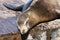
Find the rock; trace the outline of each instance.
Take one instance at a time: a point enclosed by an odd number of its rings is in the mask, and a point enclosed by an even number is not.
[[[48,31],[49,32],[47,33],[51,33],[51,40],[60,40],[60,19],[56,19],[58,20],[49,21],[51,22],[42,23],[38,25],[30,31],[30,33],[33,39],[32,40],[47,40],[46,37],[47,37],[46,33],[48,29],[52,30],[51,31],[51,32]],[[28,39],[30,40],[32,39]],[[58,30],[58,28],[59,28],[59,29]]]
[[[15,14],[16,12],[8,9],[5,7],[3,5],[4,2],[9,1],[11,2],[13,0],[0,0],[0,40],[21,40],[21,35],[18,29],[16,21],[17,16]]]
[[[56,30],[52,31],[51,36],[51,40],[60,40],[60,29],[54,29]]]
[[[2,33],[9,33],[9,32],[13,32],[13,33],[16,32],[16,29],[14,27],[16,27],[17,25],[15,25],[16,24],[16,20],[15,19],[16,19],[16,15],[15,14],[17,14],[17,12],[10,10],[6,8],[3,5],[4,2],[8,2],[15,5],[20,5],[21,4],[21,0],[0,0],[0,34],[2,34]],[[46,36],[46,30],[50,29],[51,31],[52,29],[55,30],[51,33],[51,40],[60,40],[60,29],[57,29],[60,28],[60,19],[57,19],[49,22],[50,22],[42,23],[36,26],[35,28],[32,29],[29,34],[30,34],[29,38],[27,38],[27,40],[48,40],[46,39],[47,36]],[[12,23],[13,24],[12,26],[12,28],[10,28],[11,26],[10,24]],[[10,29],[13,29],[10,31]],[[13,27],[13,25],[15,26]],[[9,27],[7,27],[8,25]],[[1,30],[3,30],[3,32]],[[14,30],[14,32],[12,30]],[[8,31],[7,28],[8,28]],[[23,3],[22,3],[23,4]],[[20,12],[19,13],[20,13]],[[12,20],[11,20],[12,19]],[[15,21],[15,22],[14,22]],[[4,26],[5,25],[5,26]],[[9,26],[10,25],[10,26]],[[4,27],[4,28],[3,28]]]

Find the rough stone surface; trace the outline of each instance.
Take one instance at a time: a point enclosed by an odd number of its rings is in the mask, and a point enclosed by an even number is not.
[[[57,29],[53,31],[51,35],[51,37],[52,39],[50,40],[60,40],[60,29]]]
[[[13,40],[14,39],[14,40],[16,39],[16,40],[21,40],[21,34],[18,34],[19,32],[17,27],[16,18],[17,18],[15,14],[17,13],[15,11],[13,11],[6,8],[5,6],[3,6],[3,4],[4,2],[8,2],[9,1],[9,4],[11,2],[13,3],[13,1],[12,0],[0,0],[0,40]],[[17,0],[16,1],[17,2]],[[14,34],[15,34],[15,35]],[[15,38],[15,39],[14,38]],[[16,38],[17,38],[17,39]]]
[[[57,20],[51,21],[51,22],[42,23],[38,25],[38,26],[31,30],[31,32],[30,32],[30,37],[31,39],[27,39],[27,40],[46,40],[46,38],[47,36],[46,36],[46,30],[51,29],[51,30],[54,29],[51,34],[51,40],[60,40],[60,29],[58,29],[58,28],[60,28],[60,19],[56,19]],[[21,3],[20,0],[0,0],[0,30],[2,30],[2,31],[0,31],[1,32],[1,35],[3,32],[6,32],[7,34],[8,30],[7,30],[7,26],[9,26],[9,27],[12,25],[12,26],[14,25],[14,26],[17,26],[15,25],[16,20],[15,19],[16,19],[16,15],[15,15],[17,13],[16,11],[12,11],[12,10],[10,10],[4,7],[3,4],[4,2],[8,2],[16,5],[20,5]],[[11,28],[8,28],[8,29],[11,29]],[[14,32],[16,31],[16,28]],[[13,25],[11,23],[13,23]],[[2,28],[2,26],[4,27]],[[6,31],[4,31],[5,29]],[[13,32],[12,30],[11,32]],[[12,22],[15,21],[15,22]],[[7,23],[10,22],[10,23]],[[43,31],[43,30],[45,30]],[[12,19],[12,20],[11,19]],[[11,24],[11,25],[10,25]],[[4,25],[5,25],[5,26]],[[9,25],[10,25],[10,26]],[[13,28],[12,28],[13,29]],[[57,29],[56,29],[57,28]],[[3,31],[3,32],[2,31]]]
[[[32,29],[30,33],[33,39],[30,39],[30,40],[48,40],[46,39],[48,37],[46,36],[46,30],[47,30],[49,29],[53,31],[51,32],[51,40],[60,40],[60,19],[57,20],[54,20],[55,21],[47,22],[47,23],[41,23],[41,24],[39,24],[38,26],[33,29]],[[43,31],[44,29],[45,31]],[[59,29],[58,29],[59,28]],[[53,30],[52,29],[53,29]]]
[[[8,9],[5,7],[3,5],[4,2],[9,1],[7,0],[6,1],[4,0],[0,0],[0,35],[4,34],[13,33],[17,33],[18,31],[16,20],[16,15],[15,14],[16,12]],[[10,0],[11,1],[13,0]]]

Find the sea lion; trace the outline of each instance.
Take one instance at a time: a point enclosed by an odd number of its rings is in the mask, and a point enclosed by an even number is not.
[[[58,2],[55,0],[37,0],[34,4],[30,6],[31,3],[33,3],[31,0],[31,2],[26,5],[28,5],[27,8],[25,6],[24,9],[25,7],[24,11],[20,12],[23,14],[18,15],[18,21],[17,19],[18,27],[20,30],[22,34],[26,33],[30,28],[35,26],[40,23],[47,22],[60,18],[60,13],[59,12],[60,10],[57,9],[59,8],[58,5],[60,4],[57,5]],[[26,11],[25,11],[29,6],[30,8],[30,9]],[[14,10],[14,7],[13,9],[9,7],[10,9]],[[4,5],[7,7],[9,6]],[[36,0],[32,0],[34,1]],[[8,5],[10,5],[9,3]],[[17,7],[16,6],[16,8],[17,8]]]

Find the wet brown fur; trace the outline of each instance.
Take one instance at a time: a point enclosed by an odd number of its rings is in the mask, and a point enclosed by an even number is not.
[[[31,25],[30,25],[31,27],[38,23],[39,22],[49,21],[50,20],[56,19],[59,18],[60,15],[59,14],[55,12],[55,10],[52,11],[52,9],[54,9],[55,8],[54,5],[51,5],[46,3],[43,0],[41,1],[40,0],[35,3],[33,6],[31,6],[29,10],[25,12],[24,14],[22,14],[22,17],[20,15],[18,19],[18,23],[20,25],[20,23],[22,23],[22,25],[26,18],[29,18],[29,21]],[[22,19],[24,20],[21,22]],[[22,18],[23,17],[23,18]]]

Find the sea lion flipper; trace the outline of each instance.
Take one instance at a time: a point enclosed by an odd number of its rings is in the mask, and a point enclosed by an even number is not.
[[[6,2],[3,3],[3,5],[9,9],[17,11],[22,11],[23,12],[28,9],[28,8],[31,4],[33,0],[29,0],[28,2],[22,5],[18,6],[13,5]]]
[[[28,2],[24,4],[22,11],[26,11],[24,10],[28,9],[29,5],[30,6],[33,1],[34,0],[29,0]]]
[[[9,9],[17,11],[22,11],[23,5],[17,6],[10,4],[6,2],[4,2],[3,5]]]

